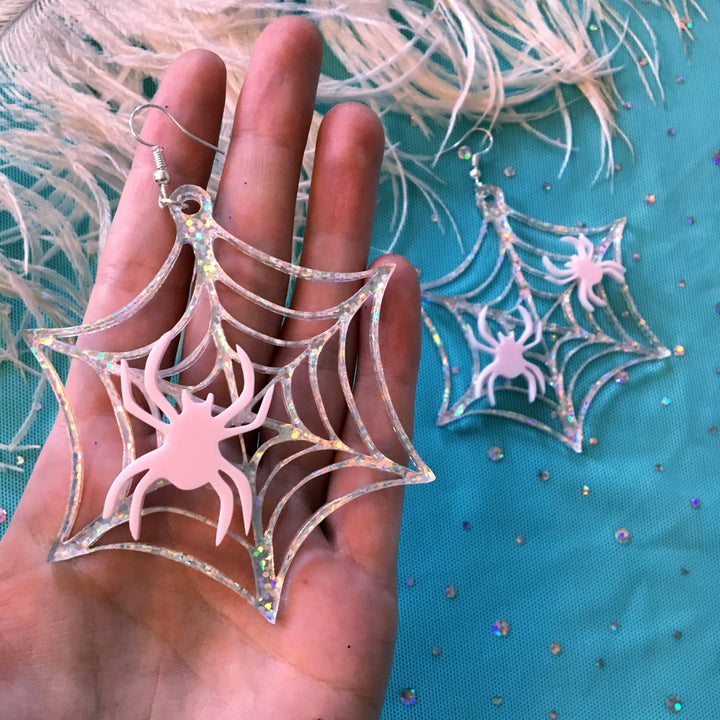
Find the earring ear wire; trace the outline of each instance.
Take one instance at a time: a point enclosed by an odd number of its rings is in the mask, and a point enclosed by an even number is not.
[[[136,107],[132,112],[129,118],[130,131],[134,139],[141,144],[151,148],[156,168],[152,178],[160,189],[160,196],[157,203],[161,208],[175,203],[167,196],[167,186],[170,181],[170,176],[164,155],[164,148],[160,145],[154,144],[144,139],[135,131],[135,117],[141,111],[149,109],[156,109],[161,111],[186,135],[197,142],[223,155],[226,154],[220,148],[190,132],[180,123],[168,109],[155,103],[145,103]]]

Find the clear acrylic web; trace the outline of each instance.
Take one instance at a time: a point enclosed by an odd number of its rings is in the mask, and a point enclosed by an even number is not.
[[[435,477],[414,449],[393,408],[380,360],[379,320],[382,297],[394,267],[390,264],[350,274],[317,271],[269,256],[225,231],[214,219],[212,201],[205,190],[188,184],[177,189],[166,203],[176,223],[176,240],[165,262],[144,291],[119,311],[92,323],[67,328],[30,331],[26,337],[53,388],[67,426],[72,457],[69,500],[62,526],[48,558],[55,562],[107,549],[140,551],[174,560],[201,572],[241,595],[271,622],[275,622],[286,574],[303,541],[334,511],[366,493],[397,485],[430,481]],[[146,424],[157,424],[156,450],[170,434],[173,417],[211,402],[206,389],[224,382],[229,406],[253,380],[246,363],[238,387],[238,368],[250,360],[240,344],[227,340],[230,333],[285,359],[281,364],[252,362],[255,379],[251,394],[229,426],[261,425],[261,433],[246,437],[240,429],[223,446],[221,463],[231,457],[233,466],[247,481],[251,495],[247,535],[232,526],[224,532],[218,527],[216,505],[208,505],[208,513],[179,503],[152,500],[155,493],[173,483],[163,476],[149,482],[140,516],[146,523],[159,514],[199,523],[217,531],[221,552],[230,543],[246,552],[246,570],[237,574],[184,549],[138,539],[118,539],[118,528],[132,521],[130,479],[123,485],[115,502],[107,501],[105,517],[100,506],[91,509],[95,517],[81,528],[75,528],[83,499],[87,444],[50,353],[55,352],[91,367],[108,395],[122,443],[122,463],[118,473],[138,459],[137,418],[149,412]],[[167,334],[144,346],[118,351],[81,349],[76,341],[83,337],[122,325],[148,306],[171,274],[185,246],[193,248],[194,274],[185,311]],[[276,303],[233,280],[215,255],[218,243],[226,243],[248,261],[281,273],[291,293],[295,283],[320,283],[343,289],[342,301],[309,312]],[[408,460],[399,464],[381,452],[353,391],[353,364],[345,348],[362,307],[370,313],[369,333],[356,342],[369,344],[380,403]],[[277,556],[275,536],[283,513],[299,491],[346,468],[367,468],[369,482],[337,497],[330,496],[293,527]],[[290,322],[310,330],[295,332],[290,339],[269,336],[225,308],[230,299],[242,299],[248,309],[276,316],[280,324]],[[344,423],[354,441],[347,443],[327,413],[321,374],[331,361],[345,404]],[[157,345],[177,341],[181,349],[185,331],[201,310],[208,329],[198,346],[179,351],[174,363],[161,368]],[[301,477],[297,474],[315,452],[332,462],[316,462],[312,471]],[[309,415],[295,396],[300,385],[311,397],[312,411]],[[184,383],[198,368],[203,368],[203,376]],[[247,513],[234,502],[237,518]],[[215,418],[228,408],[215,406]],[[271,392],[275,409],[267,410]],[[286,488],[284,474],[294,479]]]
[[[621,255],[621,241],[626,222],[624,218],[601,227],[555,225],[529,217],[509,207],[499,186],[480,183],[477,168],[470,175],[476,178],[476,201],[482,220],[478,238],[463,261],[446,276],[422,284],[423,317],[442,364],[443,392],[436,422],[442,426],[474,414],[508,418],[547,432],[579,453],[582,449],[584,425],[591,402],[607,381],[625,382],[627,368],[642,362],[668,357],[671,352],[658,340],[640,314],[625,281]],[[519,363],[504,374],[496,370],[505,344],[514,346]],[[461,348],[458,362],[454,362],[458,344]]]

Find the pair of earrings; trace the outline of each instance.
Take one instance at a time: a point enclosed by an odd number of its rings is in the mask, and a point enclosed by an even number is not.
[[[153,149],[160,203],[175,219],[176,237],[170,254],[151,282],[132,302],[104,319],[70,328],[33,330],[27,338],[53,388],[66,421],[73,458],[69,500],[62,526],[48,559],[63,560],[105,549],[133,549],[184,563],[233,589],[274,623],[287,571],[302,542],[331,512],[366,493],[395,485],[431,481],[434,477],[411,444],[395,413],[383,374],[378,343],[379,310],[393,265],[351,274],[319,272],[267,255],[224,230],[213,218],[213,203],[204,188],[186,184],[167,194],[170,178],[161,147],[139,138],[132,125],[136,113],[147,108],[167,109],[146,103],[135,110],[130,118],[132,136]],[[509,208],[499,187],[481,182],[478,153],[473,155],[471,174],[482,222],[478,238],[463,262],[445,277],[422,284],[424,321],[441,358],[444,388],[437,423],[443,426],[466,415],[480,414],[511,418],[545,431],[579,452],[582,448],[583,424],[590,402],[602,386],[638,362],[669,356],[637,311],[624,278],[620,247],[625,219],[597,228],[565,227],[536,220]],[[81,530],[75,528],[83,492],[83,439],[62,382],[50,359],[51,350],[86,364],[94,371],[108,394],[123,447],[122,467],[110,485],[101,512]],[[185,311],[175,325],[153,343],[123,351],[81,351],[74,342],[86,334],[117,327],[135,317],[159,293],[186,245],[194,253],[194,275]],[[373,318],[366,338],[374,361],[379,394],[410,461],[403,466],[380,453],[354,398],[344,355],[347,324],[369,302]],[[299,280],[348,288],[344,300],[317,311],[301,313],[272,302],[237,283],[223,268],[214,248],[223,241],[247,261],[282,273],[289,285]],[[189,550],[140,541],[142,518],[158,512],[215,528],[215,543],[232,542],[245,553],[252,575],[224,570]],[[325,503],[295,527],[278,557],[275,551],[280,514],[298,491],[330,470],[358,466],[382,472],[382,479]],[[254,363],[242,345],[265,346],[267,357],[290,342],[263,334],[230,313],[217,288],[221,287],[263,311],[316,328],[319,319],[325,327],[293,342],[295,356],[281,365]],[[339,386],[362,447],[345,445],[328,417],[317,372],[321,353],[336,352]],[[147,496],[168,485],[187,491],[210,485],[221,503],[218,518],[177,505],[146,505]],[[285,492],[274,491],[282,475],[314,453],[326,452],[337,460],[328,468],[312,470]],[[451,397],[458,384],[444,335],[455,333],[457,327],[471,358],[459,397]],[[311,430],[294,399],[293,379],[304,374],[312,391],[314,423]],[[209,312],[208,330],[200,346],[183,349],[184,332],[202,306]],[[157,447],[139,456],[130,416],[155,430]],[[225,478],[230,480],[239,498],[245,534],[230,530],[236,496]],[[218,405],[206,389],[221,381],[226,384],[227,407]],[[128,522],[133,541],[107,540],[108,532]],[[203,366],[202,377],[187,385],[180,381],[184,373]],[[163,358],[173,342],[178,344],[177,360],[163,368]],[[533,242],[522,238],[513,230],[516,223],[535,235]],[[576,250],[572,255],[558,252],[558,238]],[[624,301],[625,310],[618,314],[609,293]],[[489,269],[481,262],[493,237]],[[228,328],[245,343],[229,342]],[[255,375],[264,379],[256,393]]]

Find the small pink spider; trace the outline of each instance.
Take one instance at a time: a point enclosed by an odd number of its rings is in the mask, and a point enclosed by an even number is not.
[[[158,387],[159,365],[174,334],[170,331],[160,338],[149,353],[144,372],[145,386],[149,397],[168,419],[167,423],[143,409],[134,399],[127,361],[121,361],[121,384],[123,404],[127,411],[156,430],[163,437],[160,447],[132,461],[116,477],[107,494],[102,515],[106,520],[116,511],[129,484],[137,474],[147,471],[133,491],[129,519],[130,531],[134,539],[138,540],[145,494],[158,479],[164,479],[181,490],[193,490],[209,483],[221,499],[215,544],[220,544],[230,525],[234,507],[234,497],[230,487],[221,476],[220,471],[228,476],[238,490],[246,534],[250,527],[253,499],[249,482],[245,474],[223,457],[219,445],[222,440],[257,429],[265,422],[275,386],[265,393],[256,417],[251,422],[227,427],[229,423],[249,407],[254,395],[254,370],[249,357],[240,347],[236,346],[242,370],[243,388],[238,398],[218,415],[213,416],[213,393],[203,401],[197,401],[185,388],[181,394],[181,411],[177,410]]]
[[[481,344],[473,335],[469,339],[469,343],[472,347],[494,356],[494,360],[484,368],[473,383],[476,397],[481,397],[484,386],[487,386],[487,395],[491,406],[496,405],[493,386],[496,378],[500,376],[511,379],[521,375],[527,380],[529,402],[534,402],[538,384],[542,394],[545,390],[545,382],[541,370],[524,357],[524,352],[538,344],[542,337],[542,326],[540,321],[533,323],[530,313],[522,306],[517,307],[523,320],[524,329],[519,339],[515,339],[514,330],[508,334],[498,333],[497,339],[491,335],[486,319],[488,307],[484,306],[478,315],[477,326],[480,337],[487,341],[488,346]],[[530,344],[524,344],[534,331],[535,338]]]
[[[577,237],[565,236],[561,240],[572,245],[577,251],[577,255],[564,263],[565,269],[556,267],[546,255],[542,257],[543,266],[549,271],[545,278],[549,281],[559,285],[577,280],[577,291],[579,302],[587,312],[591,312],[595,309],[592,303],[601,307],[607,305],[606,301],[596,295],[591,288],[600,283],[605,273],[620,283],[624,281],[625,268],[619,263],[614,261],[596,260],[594,256],[595,247],[586,236],[581,235]]]

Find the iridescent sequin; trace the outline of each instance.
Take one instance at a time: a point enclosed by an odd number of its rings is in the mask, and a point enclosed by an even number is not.
[[[627,545],[631,540],[631,534],[629,530],[625,528],[619,528],[615,533],[615,539],[617,543],[623,545]]]
[[[508,622],[504,620],[498,620],[493,623],[492,628],[492,633],[498,637],[506,637],[510,632],[510,626]]]
[[[503,449],[498,446],[492,446],[488,449],[487,454],[488,458],[493,462],[498,462],[504,458],[504,453]]]

